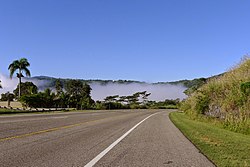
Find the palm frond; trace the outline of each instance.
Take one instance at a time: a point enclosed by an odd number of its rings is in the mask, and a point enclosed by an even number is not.
[[[10,77],[11,79],[13,75],[16,70],[19,69],[20,64],[18,60],[13,61],[9,66],[8,69],[10,72]]]
[[[26,76],[30,77],[31,75],[30,70],[26,67],[25,66],[22,70],[25,72]]]
[[[21,58],[21,59],[13,61],[9,66],[8,68],[10,72],[10,78],[12,78],[16,70],[18,70],[18,69],[25,72],[26,76],[31,76],[31,74],[28,68],[26,68],[30,66],[30,64],[26,58]]]
[[[19,60],[20,64],[20,68],[23,69],[26,67],[30,66],[30,64],[26,58],[22,58]]]

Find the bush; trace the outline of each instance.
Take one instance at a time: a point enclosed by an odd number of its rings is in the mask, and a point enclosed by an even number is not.
[[[205,114],[205,112],[208,112],[209,108],[209,101],[210,103],[209,97],[205,94],[199,94],[196,96],[196,100],[195,109],[196,110],[198,114]]]
[[[127,109],[130,107],[126,105],[121,104],[123,103],[115,102],[106,102],[108,103],[103,103],[103,106],[105,106],[105,109],[109,110],[120,109]]]
[[[249,96],[250,94],[250,82],[243,82],[242,84],[241,82],[240,88],[242,92],[243,93],[247,96]]]
[[[47,96],[43,93],[39,92],[41,93],[30,95],[25,95],[21,96],[20,101],[21,102],[23,106],[27,107],[36,108],[49,108],[54,107],[56,106],[56,102],[53,97],[54,96]]]
[[[36,94],[32,95],[25,95],[21,96],[20,101],[21,102],[23,106],[28,107],[36,108],[41,107],[42,104],[44,103],[42,97],[41,98],[40,94]]]
[[[95,109],[98,110],[106,110],[106,108],[105,104],[99,101],[98,100],[95,104]]]
[[[192,107],[189,101],[188,100],[190,99],[187,99],[182,101],[180,106],[180,110],[187,112],[191,110],[192,108]]]

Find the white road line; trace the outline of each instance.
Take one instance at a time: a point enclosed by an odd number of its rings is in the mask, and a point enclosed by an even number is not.
[[[138,126],[146,120],[152,116],[156,114],[157,114],[159,113],[155,113],[153,114],[152,114],[141,121],[133,127],[119,138],[108,147],[99,154],[97,156],[84,166],[85,167],[91,167],[93,166],[104,156],[114,147],[129,134]]]

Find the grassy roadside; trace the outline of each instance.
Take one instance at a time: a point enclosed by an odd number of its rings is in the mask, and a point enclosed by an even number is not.
[[[170,118],[173,122],[183,133],[187,137],[211,160],[219,167],[230,166],[234,167],[237,166],[243,167],[246,166],[250,167],[250,135],[246,135],[239,133],[232,132],[221,128],[215,125],[207,123],[189,119],[189,117],[183,113],[177,112],[170,113]]]

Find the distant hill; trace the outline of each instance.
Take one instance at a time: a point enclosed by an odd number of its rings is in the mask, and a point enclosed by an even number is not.
[[[182,80],[170,82],[159,82],[155,84],[165,84],[178,85],[182,85],[187,88],[184,92],[186,95],[190,95],[191,94],[206,83],[210,80],[216,78],[217,78],[224,75],[226,73],[222,73],[222,74],[211,76],[213,77],[203,78],[198,78],[190,80]]]
[[[146,84],[146,82],[137,81],[129,80],[109,80],[93,79],[86,80],[82,79],[78,79],[78,80],[82,80],[81,81],[89,84],[96,83],[102,85],[106,85],[110,83],[117,84],[128,84],[135,83],[142,84]],[[52,88],[50,87],[55,87],[55,83],[57,79],[59,79],[63,84],[63,85],[68,81],[73,79],[68,78],[64,79],[60,78],[57,78],[46,76],[34,76],[36,77],[27,78],[27,80],[34,80],[45,81],[46,85],[45,83],[46,86]]]
[[[127,80],[109,80],[93,79],[86,80],[82,79],[77,79],[87,83],[93,83],[93,82],[97,83],[104,84],[104,85],[110,83],[119,83],[123,84],[136,83],[146,83],[144,82],[139,81]],[[56,80],[57,79],[62,80],[60,81],[65,81],[65,82],[69,80],[73,80],[72,79],[66,78],[67,79],[57,78],[45,76],[34,76],[36,77],[31,77],[31,79],[43,80],[52,81],[52,82]]]
[[[209,80],[213,78],[221,76],[222,74],[214,76],[207,78],[198,78],[191,80],[182,80],[170,82],[162,82],[152,83],[152,85],[180,85],[185,87],[188,89],[184,92],[187,94],[191,94],[190,93],[196,90],[204,84]],[[150,84],[148,83],[139,81],[131,80],[110,80],[92,79],[86,80],[82,79],[78,79],[89,84],[93,84],[94,83],[99,84],[104,86],[111,83],[114,84],[134,84],[132,83],[141,84]],[[35,80],[44,81],[44,83],[41,88],[41,86],[40,85],[39,89],[50,88],[54,88],[56,80],[59,79],[63,84],[64,85],[68,80],[72,80],[68,78],[66,78],[66,79],[50,77],[48,76],[37,76],[27,79],[30,80]]]
[[[92,88],[91,95],[94,100],[103,100],[105,97],[115,95],[127,96],[137,92],[144,91],[151,93],[149,99],[155,101],[163,101],[166,99],[184,99],[192,92],[196,90],[211,78],[197,78],[199,79],[187,80],[183,80],[171,82],[164,82],[150,83],[138,81],[130,80],[111,80],[91,79],[87,80],[83,79],[79,79],[83,82],[87,82]],[[65,89],[67,81],[72,80],[71,78],[58,78],[46,76],[34,76],[36,77],[23,78],[23,82],[33,82],[37,86],[39,91],[43,91],[47,88],[49,88],[53,91],[55,91],[56,80],[59,79]],[[16,88],[16,84],[13,84],[13,87],[9,87],[8,89],[0,89],[1,93],[4,93],[8,91],[12,92]],[[13,82],[13,80],[9,80],[5,82]]]

